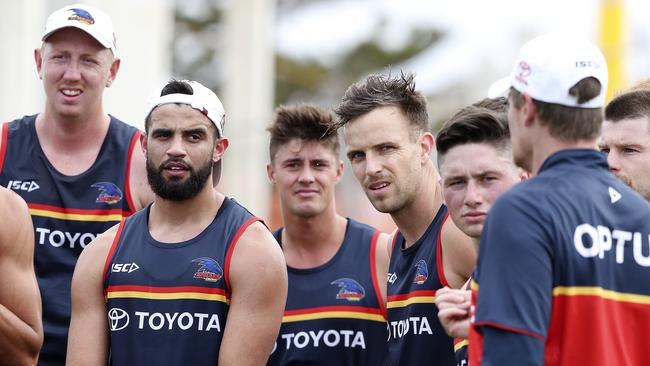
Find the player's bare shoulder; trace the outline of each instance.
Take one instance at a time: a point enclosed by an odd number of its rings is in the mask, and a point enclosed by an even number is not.
[[[29,228],[31,231],[31,221],[27,205],[23,199],[17,194],[6,188],[0,186],[0,221],[2,224],[2,229],[0,229],[0,247],[4,245],[4,243],[13,243],[12,237],[14,237],[16,232]],[[12,230],[6,230],[10,228]]]
[[[117,224],[98,236],[91,242],[86,247],[82,252],[78,260],[75,270],[75,272],[82,271],[89,271],[96,272],[99,270],[103,270],[103,266],[108,256],[112,246],[118,235],[121,224]]]

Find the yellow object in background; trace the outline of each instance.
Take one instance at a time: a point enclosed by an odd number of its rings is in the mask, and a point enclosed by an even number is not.
[[[601,48],[608,64],[608,74],[609,79],[608,83],[607,102],[615,95],[627,87],[627,78],[625,66],[626,62],[626,37],[624,17],[624,4],[625,0],[601,0],[600,44]]]

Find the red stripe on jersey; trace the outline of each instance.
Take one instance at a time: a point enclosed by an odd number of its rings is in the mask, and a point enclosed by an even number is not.
[[[309,308],[304,309],[288,310],[284,312],[285,317],[286,316],[317,313],[326,312],[334,312],[338,311],[351,312],[365,313],[372,314],[377,314],[382,315],[382,310],[375,308],[364,307],[346,306],[325,306],[321,307]]]
[[[2,125],[1,143],[0,150],[0,175],[2,172],[7,148],[9,123],[7,122]]]
[[[124,184],[125,196],[128,206],[130,210],[130,214],[124,216],[128,216],[131,214],[136,212],[135,204],[132,197],[130,187],[130,172],[133,152],[137,142],[141,135],[140,131],[137,131],[132,138],[129,145],[127,157],[126,167],[125,182]]]
[[[440,226],[440,230],[438,231],[438,235],[436,245],[436,250],[437,268],[438,276],[443,287],[450,287],[448,282],[445,276],[444,271],[442,257],[443,256],[442,249],[442,233],[445,223],[449,216],[449,213],[447,212],[444,217]]]
[[[42,204],[29,203],[28,206],[31,209],[41,210],[69,214],[92,215],[117,215],[128,216],[128,212],[124,211],[121,209],[99,210],[95,209],[87,209],[65,208],[54,206]]]
[[[225,289],[197,286],[186,286],[164,287],[157,287],[137,285],[117,285],[115,286],[109,286],[106,291],[109,292],[127,292],[132,291],[150,293],[175,293],[186,292],[199,293],[212,294],[225,295]]]
[[[244,222],[237,231],[232,240],[225,257],[224,270],[224,279],[226,287],[230,293],[229,271],[230,263],[233,252],[236,245],[240,237],[248,227],[254,223],[254,222],[261,221],[258,217],[253,217]]]
[[[382,297],[377,277],[376,261],[376,257],[377,243],[380,233],[379,231],[375,231],[371,240],[370,257],[370,264],[371,274],[373,286],[382,315],[387,319],[386,305]]]
[[[546,344],[545,355],[546,365],[588,365],[592,366],[619,365],[650,365],[650,343],[646,337],[650,328],[650,304],[619,301],[592,295],[574,295],[570,296],[556,295],[553,299],[551,321]]]
[[[105,286],[109,268],[109,265],[113,257],[123,230],[124,224],[124,220],[122,220],[119,225],[118,230],[114,238],[105,262],[102,281],[102,286]],[[107,291],[105,288],[104,295],[106,295]]]
[[[388,301],[397,301],[406,300],[414,297],[427,296],[427,297],[431,296],[435,296],[435,290],[420,290],[418,291],[413,291],[406,294],[402,294],[392,295],[388,296]]]

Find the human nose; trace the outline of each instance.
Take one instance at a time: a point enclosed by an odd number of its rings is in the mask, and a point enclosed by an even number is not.
[[[471,207],[476,207],[480,205],[482,201],[482,197],[481,194],[480,189],[474,181],[469,181],[466,186],[465,199],[465,204]]]
[[[620,158],[616,152],[611,150],[610,151],[607,155],[607,160],[609,167],[610,171],[615,172],[617,172],[621,170]]]
[[[179,136],[175,136],[170,139],[170,143],[167,150],[167,155],[174,157],[184,157],[186,154],[185,145],[182,138]]]
[[[314,181],[314,175],[310,166],[306,164],[300,171],[299,180],[300,183],[304,183],[308,184]]]
[[[72,61],[66,64],[64,74],[63,76],[64,80],[79,80],[81,77],[80,69],[77,63]]]
[[[379,174],[382,170],[382,165],[380,159],[379,159],[375,156],[371,154],[367,154],[365,161],[365,167],[366,175],[370,176],[374,176]]]

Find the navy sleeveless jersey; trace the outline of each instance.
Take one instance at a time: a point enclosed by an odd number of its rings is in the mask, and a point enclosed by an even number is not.
[[[219,350],[227,319],[230,295],[228,279],[230,259],[239,238],[248,226],[259,220],[232,199],[226,199],[211,224],[195,238],[184,242],[171,244],[159,242],[152,238],[148,229],[148,218],[150,206],[128,218],[122,223],[106,261],[104,286],[107,303],[107,316],[109,320],[111,365],[217,365]]]
[[[483,357],[496,352],[511,359],[512,364],[583,365],[650,365],[647,335],[650,322],[650,204],[610,173],[605,156],[595,150],[561,150],[547,158],[537,176],[514,187],[496,201],[487,219],[481,240],[478,263],[472,286],[475,308],[474,323],[470,333],[470,361],[473,366],[480,366]],[[490,353],[483,355],[483,331],[486,326],[522,335],[518,338],[542,347],[538,360],[519,359],[531,357],[529,353],[514,357],[508,353],[509,345],[492,341]]]
[[[437,317],[437,308],[435,304],[435,292],[440,288],[448,285],[443,272],[442,261],[441,229],[448,216],[447,206],[442,205],[430,225],[420,239],[408,248],[404,249],[404,238],[399,231],[394,237],[392,253],[389,265],[387,299],[388,331],[389,331],[388,346],[390,365],[454,365],[454,355],[453,340],[445,332]]]
[[[378,366],[384,364],[386,357],[386,328],[385,311],[376,278],[375,259],[375,250],[379,231],[349,218],[344,239],[340,248],[333,258],[319,267],[308,269],[297,269],[288,267],[288,298],[280,332],[268,365],[367,365]],[[281,229],[273,234],[281,244]]]
[[[76,261],[83,248],[98,235],[133,213],[134,209],[128,186],[128,174],[131,152],[140,135],[137,129],[111,117],[109,128],[96,160],[88,170],[77,176],[67,176],[60,173],[50,164],[40,146],[35,128],[35,116],[28,116],[2,125],[2,143],[0,153],[0,184],[14,190],[27,202],[35,230],[35,269],[42,299],[44,336],[44,344],[39,357],[39,365],[64,365],[70,316],[70,297],[71,279]]]

